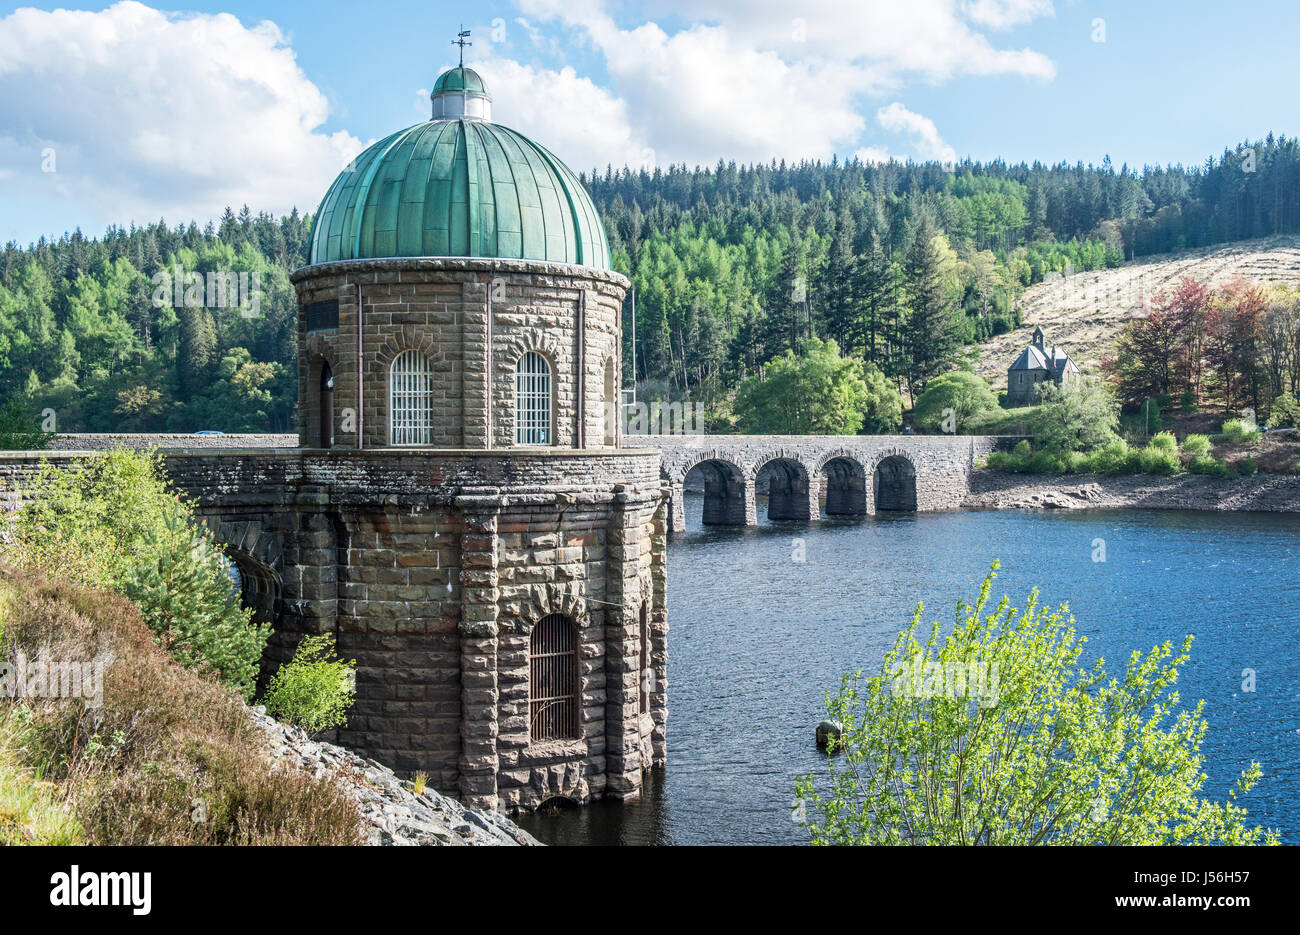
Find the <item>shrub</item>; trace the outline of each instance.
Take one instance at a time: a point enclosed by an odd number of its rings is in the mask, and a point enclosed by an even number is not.
[[[1162,431],[1153,436],[1148,444],[1152,448],[1158,451],[1176,454],[1178,450],[1177,440],[1171,431]]]
[[[0,598],[6,602],[1,653],[68,660],[111,659],[103,671],[101,704],[83,697],[26,699],[22,705],[0,701],[0,761],[10,758],[30,777],[39,779],[80,829],[78,836],[89,845],[296,845],[360,844],[363,839],[361,816],[351,795],[329,776],[316,777],[292,762],[270,760],[266,735],[253,723],[243,702],[231,688],[178,665],[156,642],[133,604],[123,596],[52,582],[35,572],[0,569]]]
[[[1115,439],[1094,452],[1091,457],[1092,468],[1095,472],[1111,475],[1118,475],[1128,473],[1130,469],[1129,464],[1130,448],[1123,439]]]
[[[1238,472],[1245,475],[1254,475],[1258,473],[1259,467],[1258,461],[1253,456],[1245,456],[1236,462],[1235,467]]]
[[[1175,447],[1173,450],[1149,444],[1146,449],[1142,450],[1139,457],[1140,471],[1145,474],[1168,475],[1176,473],[1180,470],[1182,466]]]
[[[1059,387],[1050,383],[1043,385],[1041,392],[1042,404],[1036,426],[1036,440],[1040,447],[1059,452],[1075,450],[1089,451],[1105,444],[1115,437],[1118,421],[1118,408],[1108,387],[1096,381],[1085,381],[1069,387]]]
[[[1181,393],[1180,402],[1180,408],[1184,413],[1191,414],[1197,412],[1199,408],[1195,393],[1189,389]]]
[[[1182,453],[1192,458],[1208,456],[1211,445],[1208,437],[1201,434],[1189,434],[1184,440],[1182,444]]]
[[[924,391],[917,399],[914,411],[914,421],[919,428],[930,432],[950,431],[955,432],[967,429],[969,420],[978,414],[997,410],[998,404],[986,380],[971,372],[957,371],[940,375],[929,381]],[[953,422],[950,428],[945,426],[945,410],[951,410]]]
[[[1064,469],[1064,465],[1060,456],[1044,449],[1034,453],[1028,462],[1027,469],[1033,473],[1061,473]]]
[[[1269,421],[1271,427],[1275,428],[1300,427],[1300,404],[1290,392],[1284,392],[1273,400]]]
[[[247,700],[254,695],[259,664],[271,627],[251,623],[251,614],[233,593],[220,556],[208,537],[201,535],[178,514],[163,516],[163,529],[149,532],[148,546],[154,560],[141,563],[129,571],[121,590],[138,606],[147,625],[159,635],[161,643],[184,665],[200,668],[210,667]]]
[[[1091,457],[1085,453],[1079,452],[1068,452],[1063,456],[1063,460],[1066,472],[1071,473],[1087,473],[1093,470]]]
[[[1227,474],[1227,467],[1225,463],[1207,455],[1199,455],[1193,457],[1188,466],[1190,473],[1221,477]]]
[[[268,712],[286,722],[312,733],[339,727],[346,723],[347,713],[355,697],[354,673],[356,660],[343,661],[336,658],[334,636],[327,634],[306,636],[302,639],[292,660],[280,668],[270,681],[264,699]]]
[[[1201,797],[1205,778],[1201,745],[1208,729],[1201,703],[1185,708],[1176,690],[1179,671],[1188,660],[1192,637],[1132,654],[1118,671],[1106,672],[1104,659],[1083,667],[1084,640],[1078,636],[1066,604],[1054,610],[1033,591],[1022,613],[1007,599],[989,602],[996,562],[974,603],[958,602],[955,623],[923,625],[920,605],[873,677],[847,673],[826,700],[827,717],[843,726],[832,746],[841,756],[825,757],[822,776],[805,775],[796,782],[796,801],[804,807],[812,843],[876,845],[1098,845],[1277,844],[1276,832],[1248,825],[1239,800],[1261,777],[1260,765],[1251,762],[1223,803]],[[953,691],[933,691],[937,674]],[[962,671],[960,682],[941,674]]]
[[[66,581],[126,594],[135,602],[160,643],[168,647],[184,664],[213,669],[246,698],[251,698],[257,667],[271,627],[254,624],[231,591],[225,560],[208,531],[194,517],[191,507],[167,487],[159,455],[119,449],[76,461],[61,469],[46,461],[22,486],[31,499],[17,512],[0,517],[4,556],[16,565],[37,569]]]
[[[1241,419],[1232,419],[1223,423],[1222,432],[1225,440],[1232,444],[1239,445],[1252,444],[1259,440],[1260,434],[1258,426],[1252,423],[1247,423]]]

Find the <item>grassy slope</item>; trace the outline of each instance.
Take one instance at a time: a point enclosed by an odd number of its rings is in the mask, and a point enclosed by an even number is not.
[[[20,650],[32,659],[42,653],[55,660],[86,660],[108,653],[113,660],[104,677],[102,707],[82,699],[0,699],[0,843],[187,844],[361,844],[363,825],[354,800],[327,779],[316,779],[296,767],[271,766],[265,735],[251,722],[243,702],[232,690],[175,662],[154,640],[132,603],[117,595],[80,589],[0,565],[0,658],[11,659]]]

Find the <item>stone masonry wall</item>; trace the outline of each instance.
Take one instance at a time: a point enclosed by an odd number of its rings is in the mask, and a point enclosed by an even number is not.
[[[249,577],[273,582],[276,630],[266,658],[268,672],[289,657],[303,632],[333,632],[343,655],[357,660],[357,700],[340,742],[403,772],[426,771],[433,786],[478,807],[533,808],[555,795],[581,802],[603,795],[637,796],[643,768],[664,763],[666,631],[662,484],[656,451],[543,451],[520,453],[273,449],[167,450],[166,469]],[[576,623],[580,654],[581,737],[573,741],[533,742],[528,731],[528,646],[532,625],[550,613],[564,613]],[[639,712],[641,602],[650,601],[653,703],[648,713]],[[38,454],[0,453],[0,474],[11,506],[19,495],[9,488],[38,465]],[[73,455],[54,453],[52,463],[65,464]]]
[[[306,268],[293,274],[301,307],[321,300],[338,300],[338,328],[307,332],[305,314],[298,315],[300,440],[303,447],[319,447],[319,390],[321,369],[327,360],[334,377],[335,443],[342,447],[357,447],[357,426],[343,423],[343,409],[357,410],[357,286],[359,282],[364,310],[361,341],[364,369],[364,400],[359,421],[366,449],[389,445],[389,368],[397,354],[414,348],[428,356],[433,376],[432,447],[457,450],[514,447],[515,371],[519,358],[530,350],[542,354],[552,366],[554,446],[577,447],[579,417],[578,394],[582,386],[583,448],[604,445],[606,402],[618,401],[620,365],[607,373],[607,361],[619,359],[622,299],[629,283],[620,274],[564,264],[500,260],[401,259],[338,262]],[[583,322],[581,347],[578,326],[580,306]],[[489,375],[487,352],[489,341],[493,350]]]

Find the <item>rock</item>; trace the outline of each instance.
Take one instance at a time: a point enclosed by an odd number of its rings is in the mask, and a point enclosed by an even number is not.
[[[831,737],[838,741],[842,735],[843,727],[841,723],[830,720],[823,720],[817,725],[816,732],[816,744],[819,749],[826,749],[829,745]]]
[[[341,747],[311,740],[302,730],[285,726],[267,715],[263,706],[249,708],[250,719],[267,734],[269,756],[280,763],[289,758],[314,775],[330,777],[354,797],[367,830],[367,844],[377,846],[495,846],[540,845],[536,839],[498,813],[465,808],[462,804],[427,787],[422,795],[416,795],[410,785],[396,776],[392,770],[371,759],[363,759]]]

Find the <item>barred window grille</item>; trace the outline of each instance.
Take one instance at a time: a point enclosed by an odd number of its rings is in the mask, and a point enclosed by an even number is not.
[[[530,677],[530,736],[533,741],[578,738],[578,670],[575,626],[567,617],[554,613],[541,619],[533,629],[530,639],[529,673]]]
[[[519,359],[516,376],[515,443],[519,445],[549,445],[551,441],[551,370],[547,359],[537,352],[528,352]]]
[[[648,603],[643,601],[640,611],[640,690],[639,695],[640,713],[644,714],[649,712],[649,701],[651,685],[653,674],[651,669],[650,632],[648,614]]]
[[[400,354],[393,360],[390,370],[390,395],[391,445],[426,445],[431,444],[432,374],[428,358],[418,351],[408,350]]]

